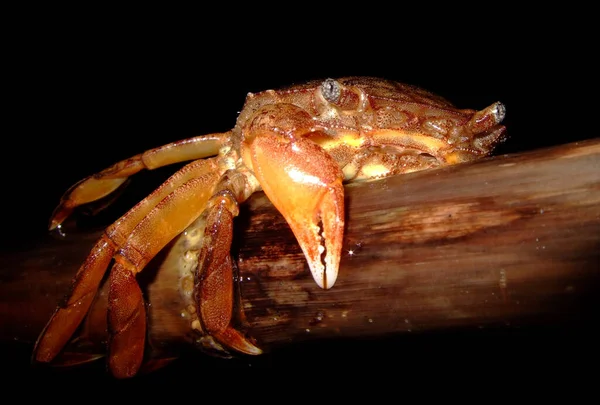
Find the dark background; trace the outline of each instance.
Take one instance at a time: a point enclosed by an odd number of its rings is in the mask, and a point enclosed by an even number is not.
[[[153,27],[106,26],[97,22],[80,21],[66,26],[57,25],[30,38],[26,47],[18,47],[14,58],[6,62],[13,69],[5,82],[8,88],[2,165],[6,190],[13,193],[4,197],[8,241],[15,241],[16,237],[45,231],[47,220],[60,196],[73,183],[120,160],[165,143],[202,134],[229,130],[234,125],[247,93],[270,89],[314,79],[352,75],[375,76],[417,85],[446,97],[458,107],[480,109],[501,100],[507,107],[506,123],[509,139],[495,150],[495,154],[519,152],[594,137],[593,124],[595,120],[592,84],[586,72],[594,68],[583,42],[566,41],[558,32],[533,30],[525,35],[509,24],[499,27],[493,24],[445,31],[426,31],[412,37],[391,29],[356,41],[330,33],[320,38],[280,35],[267,29],[252,30],[224,39],[207,29],[174,31]]]
[[[581,96],[594,97],[589,27],[583,22],[565,30],[563,23],[575,17],[559,11],[551,15],[513,10],[500,13],[474,9],[476,15],[462,15],[460,10],[424,10],[385,17],[385,10],[353,10],[348,16],[329,8],[295,20],[285,13],[278,18],[249,18],[241,11],[235,13],[237,20],[208,12],[190,15],[191,21],[163,20],[158,12],[150,17],[136,13],[81,14],[74,19],[54,10],[48,19],[40,9],[32,22],[25,17],[8,39],[5,105],[2,157],[4,183],[2,251],[20,248],[38,238],[45,238],[48,218],[63,192],[76,181],[119,160],[169,142],[202,134],[228,130],[233,126],[247,94],[313,79],[351,75],[377,76],[421,86],[453,101],[458,107],[480,109],[498,100],[507,106],[508,140],[497,149],[495,154],[512,153],[597,137],[592,125],[596,120],[592,105]],[[330,342],[293,347],[260,359],[225,362],[191,356],[143,380],[153,382],[217,368],[344,366],[363,370],[379,366],[410,367],[421,363],[436,366],[459,364],[485,369],[524,367],[580,359],[585,355],[576,343],[585,338],[583,331],[560,326],[483,331],[450,331],[438,334],[355,342]],[[169,169],[137,176],[123,200],[94,221],[109,223],[173,172]],[[105,383],[102,365],[73,372],[62,372],[42,378],[73,378],[90,373]]]

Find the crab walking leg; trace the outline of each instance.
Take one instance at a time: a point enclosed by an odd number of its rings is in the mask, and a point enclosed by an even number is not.
[[[52,316],[40,334],[34,348],[33,359],[38,362],[51,362],[67,343],[87,313],[94,299],[96,292],[115,251],[115,245],[107,235],[103,235],[92,249],[89,255],[79,269],[73,280],[70,292],[62,303],[58,305]]]
[[[109,281],[108,312],[107,316],[109,337],[108,346],[108,361],[109,368],[115,377],[125,378],[135,375],[142,363],[146,336],[146,311],[142,292],[135,277],[136,269],[127,264],[126,260],[120,259],[111,269]]]
[[[259,186],[255,179],[246,172],[237,172],[229,171],[223,177],[216,188],[217,193],[210,199],[205,212],[206,222],[203,240],[200,248],[195,287],[195,299],[203,330],[227,347],[251,355],[262,354],[261,350],[248,341],[244,336],[230,325],[233,310],[234,294],[233,265],[231,255],[231,246],[233,234],[233,218],[239,214],[238,204],[246,200]]]
[[[255,175],[269,199],[284,217],[295,235],[304,253],[315,281],[322,288],[332,288],[337,277],[344,233],[344,192],[342,184],[343,174],[337,162],[323,148],[304,136],[316,134],[311,130],[314,124],[310,115],[298,107],[288,104],[278,104],[264,107],[262,112],[252,121],[244,134],[245,138],[242,147],[242,155],[247,166],[252,167]],[[271,117],[283,117],[275,128]]]
[[[59,305],[36,342],[33,357],[37,362],[49,362],[61,351],[85,316],[92,302],[99,285],[114,254],[121,246],[126,257],[132,257],[135,250],[128,241],[129,236],[136,230],[134,242],[140,244],[140,227],[148,226],[147,218],[151,215],[156,218],[156,209],[164,200],[173,201],[175,195],[188,194],[200,187],[198,200],[194,203],[202,205],[202,199],[205,204],[213,187],[224,169],[219,168],[216,159],[195,161],[183,167],[152,193],[110,226],[92,249],[90,254],[80,268],[72,283],[71,290],[64,302]],[[137,259],[138,272],[154,255],[153,251],[163,242],[147,235],[153,230],[146,228],[146,235],[152,242],[152,249],[137,252],[146,256],[144,260]],[[174,233],[174,223],[167,227],[154,224],[162,230],[155,234],[159,236],[168,232]],[[194,210],[188,211],[182,210],[190,216],[199,215]],[[124,260],[118,257],[117,263]],[[168,216],[162,222],[168,222]]]
[[[63,196],[59,204],[54,211],[50,220],[49,229],[53,230],[57,227],[72,213],[73,209],[81,205],[95,201],[108,195],[116,190],[131,176],[144,169],[154,169],[171,164],[213,156],[217,155],[220,148],[230,136],[230,132],[195,137],[175,142],[152,149],[143,153],[121,161],[98,173],[81,180],[70,188]]]
[[[110,337],[109,342],[109,368],[115,377],[126,378],[136,374],[142,362],[146,326],[143,299],[134,275],[141,271],[145,266],[167,243],[184,230],[205,210],[207,202],[213,193],[214,187],[223,171],[214,167],[214,171],[189,180],[159,202],[139,223],[132,231],[126,243],[115,256],[115,264],[111,271],[108,306],[108,316]]]

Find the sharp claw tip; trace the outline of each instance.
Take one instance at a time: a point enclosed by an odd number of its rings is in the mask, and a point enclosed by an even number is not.
[[[324,281],[322,286],[320,287],[326,290],[332,288],[334,286],[335,282],[335,280],[331,281]]]
[[[326,290],[332,288],[334,285],[336,281],[337,277],[337,272],[332,272],[330,271],[323,274],[323,277],[313,277],[317,285],[321,288]]]

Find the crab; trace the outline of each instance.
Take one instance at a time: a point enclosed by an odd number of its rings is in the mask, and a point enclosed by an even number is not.
[[[413,86],[371,77],[348,77],[315,81],[282,89],[248,94],[235,126],[230,131],[189,138],[152,149],[122,161],[77,183],[65,193],[50,219],[50,230],[58,228],[77,207],[111,195],[134,173],[180,162],[191,161],[105,230],[76,274],[69,293],[58,306],[36,342],[33,355],[34,362],[50,363],[64,348],[86,315],[107,269],[110,265],[108,304],[108,367],[115,377],[123,378],[135,375],[142,365],[146,335],[146,307],[136,276],[160,250],[199,219],[204,229],[199,245],[191,298],[191,328],[226,349],[252,355],[262,353],[254,341],[232,325],[234,294],[234,263],[230,252],[234,218],[239,214],[238,206],[256,192],[262,190],[288,223],[302,250],[316,284],[325,290],[333,287],[337,279],[344,234],[344,183],[377,178],[476,160],[490,154],[496,144],[505,138],[505,128],[501,123],[505,115],[504,104],[496,102],[481,110],[459,109],[441,97]]]

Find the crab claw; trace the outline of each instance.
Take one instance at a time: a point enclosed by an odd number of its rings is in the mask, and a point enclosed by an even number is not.
[[[255,135],[251,140],[245,144],[255,175],[268,198],[284,217],[291,228],[303,251],[315,281],[322,288],[327,289],[333,286],[337,277],[342,246],[344,227],[344,192],[342,184],[343,176],[338,164],[327,152],[314,142],[302,137],[285,138],[274,136],[269,132]]]

